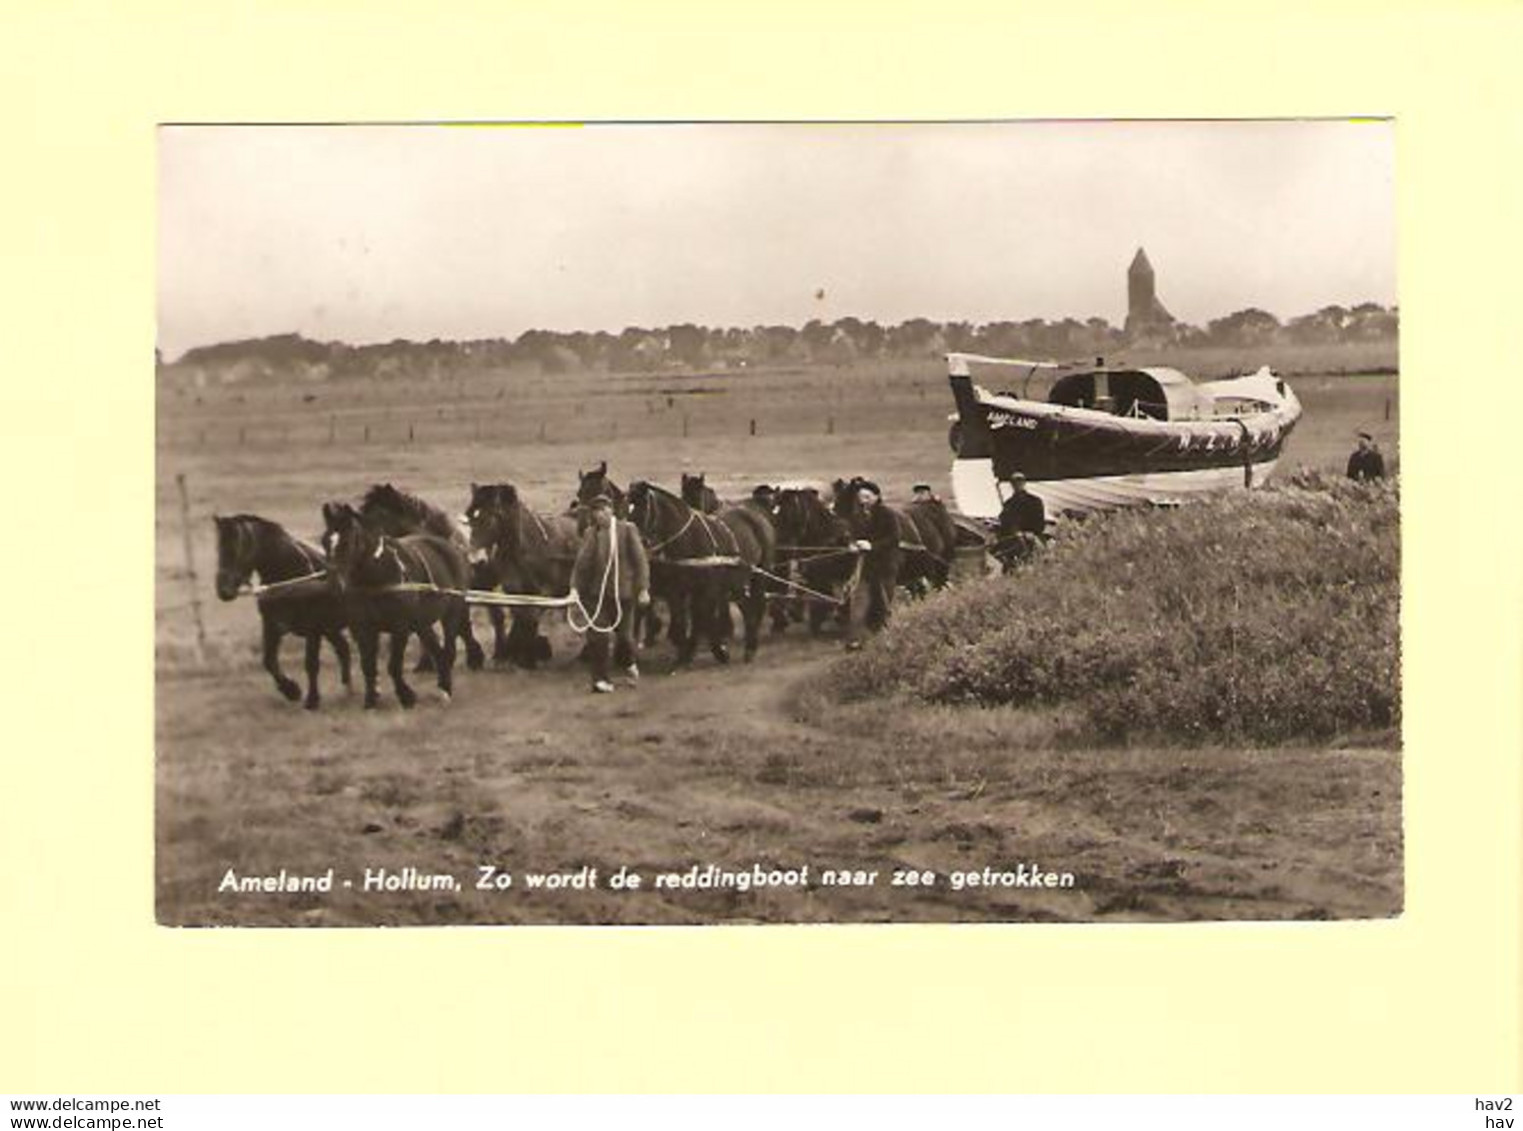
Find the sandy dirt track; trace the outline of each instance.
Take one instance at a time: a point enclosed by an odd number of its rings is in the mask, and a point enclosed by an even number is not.
[[[1018,748],[1018,720],[992,714],[988,739],[948,751],[929,721],[894,734],[851,714],[822,727],[798,718],[798,694],[836,653],[834,646],[800,639],[769,640],[752,668],[707,664],[670,676],[651,663],[639,689],[591,697],[580,670],[468,673],[448,708],[427,692],[412,713],[387,703],[373,714],[339,693],[315,716],[278,699],[253,672],[245,679],[186,678],[159,720],[159,921],[168,924],[620,923],[1113,920],[1367,917],[1400,910],[1399,755],[1385,751],[1045,751]],[[785,890],[653,890],[653,876],[711,864],[730,870],[811,868],[809,884]],[[228,867],[241,875],[318,874],[331,867],[355,887],[333,893],[218,894]],[[1075,873],[1073,889],[951,888],[952,871],[1016,871],[1022,864]],[[456,876],[460,891],[362,892],[366,868]],[[528,890],[524,873],[586,868],[599,869],[598,890]],[[846,888],[818,883],[824,868],[877,870],[876,883]],[[508,891],[476,891],[482,865],[514,874]],[[611,891],[606,882],[621,865],[646,877],[641,891]],[[229,710],[259,723],[240,738],[216,726]],[[935,872],[931,886],[893,887],[894,871]]]

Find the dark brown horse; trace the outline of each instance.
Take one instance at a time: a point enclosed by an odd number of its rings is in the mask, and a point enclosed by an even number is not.
[[[705,475],[701,473],[694,475],[683,473],[681,479],[681,498],[688,505],[706,514],[715,514],[721,510],[722,504],[716,492],[705,483]]]
[[[767,602],[763,578],[752,570],[755,566],[771,569],[770,544],[759,517],[735,506],[715,516],[704,515],[667,490],[645,482],[632,484],[629,494],[630,513],[649,550],[653,580],[658,574],[658,564],[664,568],[679,666],[691,663],[700,637],[707,639],[715,659],[728,663],[732,627],[730,601],[740,604],[744,625],[745,659],[753,658],[759,644],[759,625]]]
[[[469,562],[455,542],[425,533],[393,538],[369,527],[352,505],[331,503],[324,505],[325,539],[332,548],[330,578],[334,592],[342,597],[347,619],[359,647],[367,710],[378,706],[377,661],[380,633],[390,634],[389,672],[399,702],[405,709],[413,706],[417,697],[403,677],[403,660],[409,636],[417,635],[425,651],[432,657],[440,691],[447,701],[451,694],[456,642],[468,613],[463,595],[470,582]],[[437,623],[443,630],[442,642],[432,627]]]
[[[605,460],[588,472],[578,471],[579,485],[573,506],[580,515],[584,508],[599,496],[606,496],[612,501],[615,517],[627,520],[629,516],[629,505],[626,493],[613,482],[608,474],[608,464]],[[588,524],[584,514],[580,522],[583,528]]]
[[[428,534],[450,542],[470,561],[470,544],[455,521],[444,511],[416,495],[387,483],[373,485],[363,496],[358,514],[368,527],[394,538],[417,534]],[[473,632],[468,614],[460,627],[460,639],[465,648],[467,664],[471,670],[479,670],[484,666],[485,655]],[[489,610],[495,636],[494,655],[504,659],[507,654],[505,617],[501,609],[493,608]],[[496,583],[488,568],[473,567],[469,587],[494,588]],[[425,655],[419,670],[426,670],[432,661],[431,655]]]
[[[321,550],[290,535],[278,524],[254,515],[243,514],[227,517],[214,516],[218,551],[216,590],[219,599],[231,602],[256,574],[261,588],[257,600],[263,628],[263,663],[282,695],[293,702],[302,696],[298,684],[283,674],[278,657],[280,642],[287,633],[304,638],[308,690],[303,704],[314,711],[320,704],[318,683],[321,641],[327,639],[338,658],[343,686],[350,687],[350,650],[345,634],[344,604],[333,595],[327,581],[328,562]]]
[[[904,509],[914,524],[927,559],[925,580],[935,589],[944,588],[948,582],[959,539],[957,530],[945,505],[938,499],[914,500]]]
[[[466,517],[470,525],[472,550],[486,553],[493,583],[505,592],[562,597],[570,591],[572,569],[580,544],[577,518],[572,515],[539,515],[524,504],[513,484],[472,485]],[[552,658],[551,641],[538,630],[542,609],[515,607],[503,657],[529,669]]]
[[[858,556],[852,545],[853,540],[848,522],[833,512],[814,488],[785,488],[777,493],[777,530],[779,561],[791,563],[795,577],[810,589],[834,598],[837,603],[807,597],[809,630],[815,634],[833,614],[838,622],[846,617],[846,588],[856,572]]]

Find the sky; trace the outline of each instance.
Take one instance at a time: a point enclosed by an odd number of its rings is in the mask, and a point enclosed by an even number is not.
[[[1155,268],[1159,298],[1176,318],[1197,324],[1254,305],[1285,319],[1334,303],[1396,303],[1394,128],[1388,121],[1305,122],[1040,122],[936,124],[673,124],[564,127],[402,126],[184,126],[159,128],[158,345],[170,360],[192,346],[285,332],[344,342],[515,337],[527,329],[608,331],[690,322],[713,327],[834,320],[849,315],[890,324],[912,317],[975,322],[1100,316],[1119,326],[1126,316],[1126,267],[1141,246]]]

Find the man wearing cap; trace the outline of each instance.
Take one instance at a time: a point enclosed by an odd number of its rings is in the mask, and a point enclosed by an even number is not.
[[[872,481],[860,480],[856,484],[856,507],[850,521],[854,548],[863,556],[859,580],[852,594],[848,631],[848,648],[860,647],[859,624],[876,633],[886,625],[891,615],[892,600],[900,568],[900,531],[895,515],[882,503],[880,487]]]
[[[912,502],[917,503],[937,503],[941,500],[936,496],[931,485],[926,483],[917,483],[912,488]]]
[[[601,694],[615,690],[610,678],[610,636],[613,640],[613,663],[624,669],[631,681],[639,679],[635,654],[635,609],[650,606],[650,575],[648,558],[636,525],[614,518],[612,498],[602,493],[589,502],[590,523],[582,540],[572,572],[573,588],[585,611],[596,627],[589,627],[586,654],[591,666],[592,690]],[[609,570],[610,555],[616,553],[616,569]]]
[[[1376,444],[1372,435],[1361,431],[1358,435],[1358,446],[1355,452],[1351,454],[1347,466],[1347,477],[1356,481],[1372,481],[1383,480],[1385,476],[1385,469],[1383,457]]]
[[[1016,471],[1007,480],[1011,488],[1011,493],[1004,503],[999,517],[995,555],[1009,569],[1015,562],[1025,560],[1039,547],[1046,534],[1046,517],[1044,504],[1040,498],[1026,489],[1026,476]]]

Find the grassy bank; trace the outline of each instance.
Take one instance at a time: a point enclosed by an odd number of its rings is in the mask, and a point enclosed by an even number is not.
[[[1400,725],[1398,493],[1394,485],[1363,487],[1326,475],[1308,475],[1276,488],[1167,511],[1124,512],[1092,518],[1057,540],[1046,554],[1015,576],[974,582],[905,609],[872,647],[833,666],[825,692],[839,702],[865,702],[887,697],[943,704],[1039,708],[1066,737],[1077,741],[1281,744],[1372,733],[1392,742]]]

